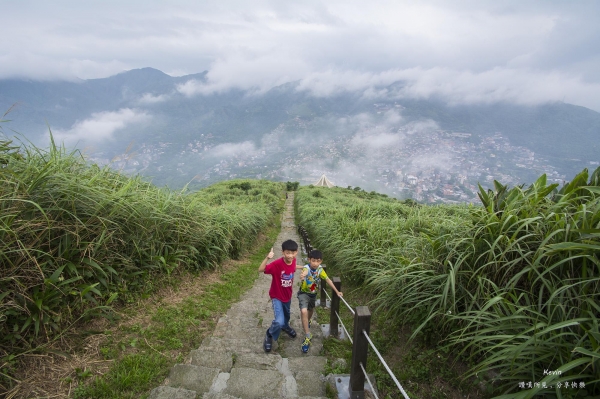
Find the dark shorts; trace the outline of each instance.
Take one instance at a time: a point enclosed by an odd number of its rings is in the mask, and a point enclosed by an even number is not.
[[[299,308],[301,309],[305,308],[309,310],[313,309],[315,308],[316,294],[312,295],[307,293],[302,292],[298,292],[297,297],[299,301]]]

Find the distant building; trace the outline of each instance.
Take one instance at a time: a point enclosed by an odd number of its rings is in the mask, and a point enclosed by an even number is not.
[[[320,178],[316,183],[313,184],[316,186],[326,187],[330,188],[334,186],[334,184],[323,174]]]

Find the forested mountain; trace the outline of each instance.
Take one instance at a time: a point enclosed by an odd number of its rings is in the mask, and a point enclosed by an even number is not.
[[[0,80],[0,110],[10,110],[2,127],[7,136],[17,132],[37,144],[47,143],[49,127],[59,142],[85,149],[91,159],[100,163],[114,162],[116,167],[153,178],[156,183],[180,186],[193,180],[200,185],[233,177],[266,177],[280,180],[305,178],[307,182],[322,173],[328,173],[338,185],[362,185],[400,196],[409,175],[446,183],[457,179],[473,183],[491,177],[514,183],[524,182],[543,171],[559,181],[599,161],[600,114],[589,109],[564,103],[525,106],[502,103],[481,105],[449,105],[440,100],[400,98],[394,95],[402,82],[382,88],[380,98],[351,92],[318,98],[291,82],[262,93],[234,90],[204,94],[198,92],[206,80],[206,72],[174,78],[153,68],[142,68],[106,78],[71,82],[61,81]],[[482,170],[479,175],[469,170],[468,161],[476,164],[473,168]],[[492,165],[485,162],[494,157]]]

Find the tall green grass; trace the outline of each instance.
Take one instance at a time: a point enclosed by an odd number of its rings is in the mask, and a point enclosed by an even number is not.
[[[305,187],[297,196],[300,222],[309,229],[316,246],[325,251],[329,263],[332,259],[353,278],[364,282],[377,296],[375,304],[392,316],[415,326],[414,336],[434,333],[441,335],[447,345],[473,365],[468,375],[481,376],[494,375],[489,387],[505,398],[522,398],[543,395],[550,397],[570,397],[574,395],[598,395],[600,391],[600,333],[597,326],[600,313],[600,168],[589,177],[586,169],[560,190],[556,185],[548,185],[544,175],[529,187],[520,186],[510,189],[496,181],[494,190],[480,190],[483,207],[423,206],[410,207],[376,199],[366,200],[353,198],[346,190],[324,190],[317,196]],[[539,382],[541,386],[530,389],[519,388],[519,382]],[[565,390],[565,382],[578,384],[577,389]]]
[[[338,188],[311,188],[302,187],[296,195],[295,205],[298,222],[309,230],[314,245],[326,253],[327,262],[341,265],[349,278],[361,283],[371,278],[374,272],[392,267],[418,265],[426,265],[430,267],[439,262],[436,256],[438,243],[430,238],[450,232],[465,230],[470,223],[470,214],[467,206],[427,207],[411,202],[404,202],[378,195]]]
[[[282,208],[284,184],[264,181],[237,181],[223,182],[194,193],[179,192],[158,188],[138,177],[127,177],[109,168],[88,164],[78,152],[68,152],[52,143],[48,151],[31,146],[16,146],[4,138],[0,143],[0,354],[4,364],[16,353],[54,338],[79,317],[104,311],[117,298],[125,299],[134,293],[149,289],[157,275],[167,275],[180,267],[197,270],[214,267],[227,258],[235,258]]]

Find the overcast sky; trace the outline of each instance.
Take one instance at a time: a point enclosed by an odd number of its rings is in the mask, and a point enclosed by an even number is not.
[[[105,77],[133,68],[152,67],[177,76],[209,70],[208,83],[191,82],[180,90],[190,95],[226,90],[232,87],[261,91],[289,81],[300,81],[300,88],[322,97],[342,91],[362,90],[367,94],[395,81],[402,80],[407,84],[398,95],[421,98],[437,95],[451,103],[470,103],[504,101],[526,104],[536,104],[548,101],[565,101],[600,111],[600,1],[386,1],[318,0],[286,1],[169,1],[139,0],[65,1],[20,0],[2,2],[0,32],[4,40],[0,54],[0,78],[23,77],[34,79],[84,79]]]

